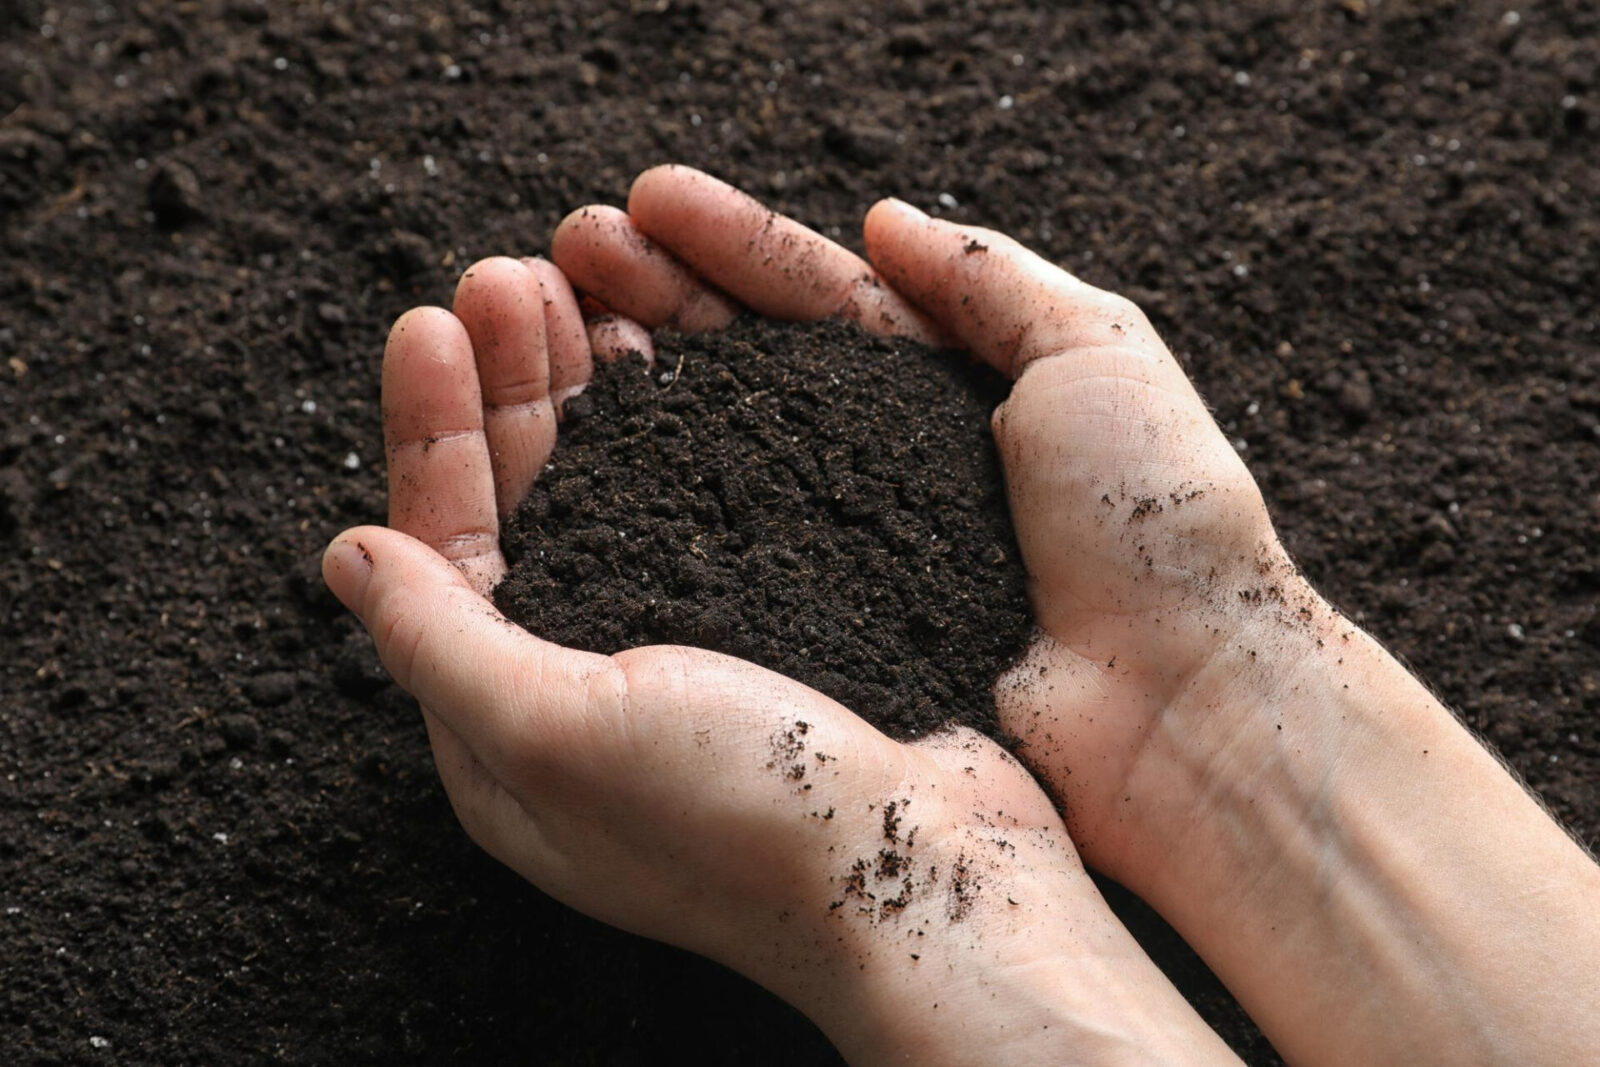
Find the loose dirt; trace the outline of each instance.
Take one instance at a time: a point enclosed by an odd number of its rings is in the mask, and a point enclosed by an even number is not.
[[[383,517],[377,368],[386,326],[412,304],[448,302],[455,278],[476,256],[540,251],[557,219],[584,201],[621,202],[634,172],[668,158],[706,168],[852,246],[871,200],[892,193],[946,216],[1005,229],[1091,282],[1128,291],[1150,312],[1261,481],[1285,539],[1317,585],[1412,663],[1591,846],[1600,844],[1600,333],[1599,12],[1584,2],[1200,0],[1069,5],[910,0],[887,5],[518,0],[272,4],[248,0],[110,4],[11,0],[0,23],[0,1029],[19,1063],[638,1063],[830,1062],[821,1037],[773,999],[711,966],[577,919],[480,855],[458,830],[433,774],[420,722],[316,579],[316,554],[335,531]],[[1251,1063],[1275,1062],[1247,1020],[1159,922],[1118,901],[1153,952]]]
[[[897,738],[915,737],[945,724],[967,724],[997,735],[990,685],[1023,648],[1031,627],[1026,590],[988,421],[1006,386],[999,376],[961,356],[871,337],[841,322],[792,327],[750,319],[721,334],[658,337],[657,366],[630,359],[605,367],[567,415],[560,449],[503,537],[513,570],[495,598],[510,617],[551,640],[605,654],[645,644],[688,644],[745,658],[810,685]]]

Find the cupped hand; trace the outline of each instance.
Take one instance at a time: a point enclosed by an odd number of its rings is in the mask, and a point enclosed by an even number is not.
[[[1226,1054],[1110,915],[1086,875],[1056,810],[1027,772],[991,741],[960,731],[909,746],[887,739],[840,705],[793,681],[728,657],[690,648],[649,647],[603,656],[564,649],[508,623],[486,597],[506,569],[498,544],[499,521],[529,490],[555,444],[557,404],[586,381],[593,355],[648,343],[635,322],[609,317],[585,332],[571,288],[548,262],[493,259],[474,265],[461,280],[453,309],[417,308],[395,324],[384,359],[383,406],[390,481],[390,529],[367,527],[344,532],[325,555],[325,579],[372,633],[386,668],[421,704],[439,772],[461,823],[487,851],[554,896],[598,919],[711,956],[758,980],[807,1012],[857,1062],[910,1054],[927,1063],[1012,1046],[1022,1060],[1030,1042],[1080,1040],[1080,1050],[1179,1049],[1200,1059]],[[728,316],[734,305],[661,257],[656,281],[683,284],[675,315]],[[844,296],[852,308],[918,329],[921,320],[868,272]],[[937,1019],[957,1021],[959,1033],[944,1033]]]
[[[634,183],[627,210],[591,206],[570,214],[555,234],[551,255],[576,286],[646,325],[694,330],[723,326],[740,305],[781,320],[843,315],[874,331],[961,346],[1015,381],[992,421],[1040,635],[1026,657],[996,688],[1001,723],[1023,741],[1022,756],[1062,802],[1074,837],[1091,861],[1117,875],[1141,843],[1126,831],[1129,804],[1161,805],[1164,791],[1129,787],[1134,780],[1182,773],[1184,731],[1204,728],[1204,716],[1172,716],[1222,698],[1239,673],[1232,654],[1247,647],[1267,608],[1285,617],[1320,610],[1280,548],[1254,480],[1143,313],[1127,299],[1085,284],[997,232],[933,219],[899,200],[880,201],[864,220],[869,263],[712,177],[681,166],[648,170]]]
[[[1146,897],[1228,984],[1290,1063],[1566,1063],[1596,1044],[1589,1028],[1595,936],[1595,865],[1412,675],[1308,588],[1277,541],[1257,487],[1168,350],[1133,304],[1075,279],[1001,235],[932,219],[897,200],[878,203],[864,221],[868,264],[716,180],[687,168],[663,167],[637,179],[626,212],[588,208],[565,220],[552,255],[575,284],[650,325],[716,327],[736,304],[782,319],[841,313],[870,329],[951,340],[1015,379],[993,422],[1040,637],[995,689],[1000,721],[1024,740],[1019,754],[1064,805],[1067,823],[1086,859]],[[1541,871],[1537,894],[1529,895],[1528,871]]]

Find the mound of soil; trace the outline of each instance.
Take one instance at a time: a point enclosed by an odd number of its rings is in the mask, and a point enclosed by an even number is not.
[[[1146,307],[1259,477],[1285,539],[1318,586],[1413,663],[1591,848],[1600,843],[1600,168],[1600,11],[1584,2],[1191,0],[1064,5],[1039,0],[764,3],[753,0],[501,0],[129,3],[12,0],[0,22],[0,911],[0,1031],[23,1063],[636,1063],[831,1062],[819,1035],[791,1012],[714,967],[577,919],[484,858],[463,837],[438,786],[415,709],[377,670],[367,641],[319,587],[316,556],[338,529],[384,516],[377,369],[387,324],[415,303],[448,303],[457,274],[480,255],[536,252],[564,212],[589,201],[621,203],[633,173],[669,158],[708,169],[851,245],[870,201],[892,193],[942,215],[1006,230],[1089,281],[1128,292]],[[1250,1063],[1276,1063],[1260,1036],[1170,932],[1119,898],[1138,935]]]
[[[962,355],[875,337],[840,322],[792,327],[748,318],[725,332],[692,336],[657,334],[657,367],[632,359],[600,367],[594,382],[568,410],[560,448],[502,535],[512,571],[495,596],[507,616],[554,641],[603,654],[647,644],[687,644],[748,659],[820,690],[894,737],[913,738],[951,722],[996,733],[991,684],[1022,649],[1031,627],[1024,572],[1015,546],[988,418],[1006,390],[1001,378]]]

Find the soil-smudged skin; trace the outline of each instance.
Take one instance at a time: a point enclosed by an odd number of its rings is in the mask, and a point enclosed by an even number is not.
[[[918,736],[949,722],[997,733],[990,686],[1024,648],[1030,629],[1025,578],[1012,533],[988,418],[1006,389],[1001,378],[960,355],[878,338],[838,321],[796,327],[747,318],[725,332],[657,335],[656,367],[626,359],[599,369],[587,392],[570,403],[557,453],[504,535],[512,570],[495,598],[507,615],[550,640],[604,654],[646,644],[689,644],[745,658],[813,686],[899,739]]]

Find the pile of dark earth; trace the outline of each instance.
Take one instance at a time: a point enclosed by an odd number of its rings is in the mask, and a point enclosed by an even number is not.
[[[1411,662],[1591,846],[1600,844],[1600,188],[1600,10],[1582,0],[1339,0],[1136,0],[1090,4],[980,0],[641,2],[633,0],[331,0],[327,2],[7,0],[0,23],[0,1026],[10,1057],[24,1063],[636,1063],[831,1062],[823,1039],[779,1003],[711,965],[602,928],[548,902],[467,842],[438,786],[416,710],[375,668],[368,642],[319,587],[316,557],[334,532],[384,515],[377,370],[387,324],[415,303],[448,303],[457,274],[481,255],[537,252],[563,213],[590,200],[621,203],[636,171],[669,158],[708,169],[851,246],[870,202],[893,193],[938,214],[1007,231],[1091,282],[1123,290],[1147,308],[1261,482],[1282,534],[1317,585]],[[1258,1032],[1168,931],[1118,897],[1138,935],[1248,1062],[1276,1062]]]
[[[893,737],[912,738],[947,724],[972,725],[998,737],[990,686],[1023,648],[1030,629],[1025,577],[1015,545],[988,419],[1006,389],[1000,377],[960,355],[870,336],[845,323],[787,326],[747,317],[725,333],[657,336],[657,366],[632,357],[600,368],[590,388],[569,406],[555,458],[502,534],[512,572],[495,595],[506,615],[548,639],[603,654],[647,644],[687,644],[739,656],[798,680],[845,705]]]

